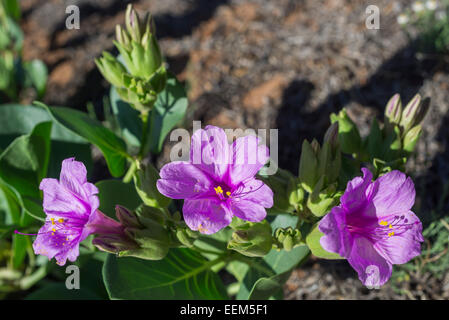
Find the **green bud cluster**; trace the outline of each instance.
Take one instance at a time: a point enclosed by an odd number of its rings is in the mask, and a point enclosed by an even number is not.
[[[410,100],[403,109],[399,94],[395,94],[388,102],[385,109],[383,128],[378,124],[377,120],[373,120],[371,131],[365,142],[367,156],[364,160],[370,160],[379,173],[390,171],[392,169],[403,169],[407,158],[413,151],[422,132],[422,122],[429,109],[430,103],[430,98],[422,99],[418,93]]]
[[[126,250],[121,250],[117,252],[118,256],[131,256],[149,260],[159,260],[164,258],[167,254],[171,246],[170,235],[170,231],[167,227],[167,217],[165,213],[162,209],[141,205],[134,213],[125,208],[120,206],[116,206],[116,214],[119,220],[125,229],[125,234],[136,244],[132,247],[126,248]]]
[[[350,155],[359,162],[371,162],[379,174],[395,169],[403,169],[407,158],[414,149],[417,142],[422,132],[422,122],[429,109],[430,102],[430,98],[422,99],[418,93],[403,108],[399,94],[395,94],[387,103],[384,114],[384,125],[380,124],[376,119],[373,119],[369,135],[364,139],[362,139],[355,124],[347,114],[345,109],[341,110],[338,114],[331,114],[331,122],[339,124],[338,135],[338,139],[340,143],[342,152]]]
[[[238,252],[243,255],[251,257],[261,257],[266,255],[272,248],[273,243],[271,225],[265,220],[258,223],[243,221],[235,217],[231,225],[234,230],[231,240],[228,243],[227,248]]]
[[[299,178],[291,192],[292,200],[297,200],[298,204],[296,207],[299,214],[304,220],[313,220],[313,217],[320,217],[328,213],[331,208],[336,205],[341,194],[337,192],[339,174],[341,167],[341,159],[340,142],[338,138],[339,126],[339,122],[334,122],[326,132],[322,146],[315,140],[310,143],[305,139],[303,143],[299,166]]]
[[[155,25],[151,15],[147,13],[143,20],[141,19],[130,3],[127,8],[125,22],[125,29],[120,26],[116,26],[116,40],[114,43],[120,54],[122,61],[107,52],[103,52],[103,56],[95,61],[100,71],[107,81],[114,85],[120,97],[142,113],[147,113],[153,106],[157,98],[157,94],[161,92],[165,87],[167,74],[160,48],[155,35]]]
[[[295,229],[291,227],[286,228],[279,228],[275,230],[273,238],[274,238],[273,243],[273,247],[278,250],[283,249],[287,251],[291,251],[295,247],[304,244],[301,233],[299,229]]]

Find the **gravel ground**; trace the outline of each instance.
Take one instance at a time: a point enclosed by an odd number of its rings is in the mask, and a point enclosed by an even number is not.
[[[189,129],[193,119],[228,128],[279,128],[279,161],[281,167],[297,173],[302,139],[316,137],[321,139],[329,123],[329,114],[345,107],[359,126],[362,134],[367,134],[372,117],[381,117],[385,103],[397,91],[405,102],[417,92],[432,98],[432,108],[425,121],[424,131],[415,156],[409,161],[408,170],[414,175],[418,191],[417,210],[424,222],[428,222],[429,212],[436,208],[443,186],[449,179],[448,124],[449,118],[449,58],[416,54],[413,43],[396,24],[396,17],[410,1],[362,0],[228,0],[166,0],[162,1],[134,1],[138,9],[151,11],[155,17],[160,42],[171,69],[188,87],[191,106],[184,125]],[[81,109],[91,100],[99,111],[107,86],[92,62],[104,50],[112,50],[113,25],[123,22],[126,3],[118,0],[84,1],[62,1],[23,0],[24,16],[23,27],[26,33],[25,58],[42,58],[50,68],[49,88],[44,101],[55,105],[66,105]],[[389,285],[377,290],[364,289],[346,262],[312,260],[293,273],[285,288],[286,299],[449,299],[449,272],[437,279],[428,274],[410,274],[410,281],[399,284],[400,294]],[[66,30],[64,26],[66,4],[78,4],[81,11],[81,30]],[[369,30],[365,28],[366,6],[376,4],[381,11],[380,30]],[[167,161],[171,143],[167,143],[163,154],[157,159],[160,166]],[[444,204],[443,211],[448,212],[449,204]]]

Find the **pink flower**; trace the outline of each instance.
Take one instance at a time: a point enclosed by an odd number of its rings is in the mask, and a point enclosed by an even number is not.
[[[363,167],[363,178],[357,177],[349,182],[345,192],[341,198],[341,203],[320,221],[319,230],[325,234],[320,241],[323,248],[328,251],[336,253],[345,258],[357,272],[360,280],[367,286],[380,286],[387,282],[391,275],[393,264],[402,264],[419,255],[421,251],[420,242],[424,241],[422,234],[422,225],[419,219],[411,210],[415,200],[415,191],[413,181],[402,172],[395,170],[384,175],[372,182],[372,173],[367,169]]]
[[[98,190],[92,183],[87,182],[86,177],[87,173],[84,164],[71,158],[63,160],[59,180],[48,178],[42,180],[40,187],[44,194],[43,207],[47,217],[46,221],[39,231],[36,239],[33,244],[34,253],[45,255],[50,259],[54,257],[59,265],[64,265],[67,259],[74,262],[79,254],[79,243],[91,234],[123,234],[123,227],[116,221],[106,216],[98,210],[99,200],[97,196]]]
[[[197,230],[205,234],[212,234],[229,225],[234,215],[244,220],[255,222],[262,221],[266,215],[266,209],[273,206],[273,193],[269,187],[254,177],[257,173],[269,159],[269,152],[267,146],[258,146],[259,138],[255,136],[249,136],[238,138],[229,146],[224,129],[208,125],[204,130],[198,130],[192,135],[190,154],[190,161],[177,161],[166,164],[161,170],[160,175],[161,179],[157,180],[157,188],[163,195],[175,199],[184,199],[183,212],[185,223],[193,230]]]

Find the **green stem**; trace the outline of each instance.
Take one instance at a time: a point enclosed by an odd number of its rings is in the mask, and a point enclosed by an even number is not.
[[[145,156],[146,151],[146,147],[148,135],[148,128],[149,116],[149,112],[147,111],[143,111],[140,116],[142,120],[143,127],[142,130],[142,135],[141,144],[139,152],[138,158],[141,159]]]
[[[124,184],[125,183],[129,183],[132,179],[133,176],[137,169],[137,161],[133,159],[128,170],[123,179]]]

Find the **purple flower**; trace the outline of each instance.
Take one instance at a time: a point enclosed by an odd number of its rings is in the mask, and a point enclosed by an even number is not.
[[[86,180],[87,173],[84,164],[70,158],[63,161],[59,180],[48,178],[42,180],[40,187],[43,192],[43,207],[47,217],[46,221],[39,231],[36,239],[33,244],[34,253],[45,255],[50,259],[54,257],[59,265],[64,265],[67,259],[74,262],[79,254],[79,243],[92,233],[106,234],[123,234],[123,227],[116,221],[106,216],[98,210],[99,200],[97,196],[98,190],[96,186]]]
[[[255,222],[262,221],[266,215],[266,208],[273,207],[273,193],[270,188],[261,181],[255,178],[256,174],[269,159],[269,152],[266,146],[259,146],[259,138],[255,136],[247,136],[239,138],[229,146],[224,130],[213,126],[208,126],[203,130],[198,130],[192,135],[190,151],[190,161],[175,161],[167,164],[160,170],[160,178],[157,182],[157,188],[163,195],[175,199],[184,199],[183,212],[185,223],[193,230],[197,230],[205,234],[212,234],[229,225],[234,215],[244,220]]]
[[[360,280],[367,286],[380,286],[387,282],[391,275],[393,264],[402,264],[419,255],[421,251],[420,242],[424,241],[422,234],[422,225],[418,217],[411,211],[415,198],[415,191],[413,181],[402,172],[395,170],[384,175],[372,182],[372,173],[367,169],[363,167],[363,177],[356,177],[348,183],[346,190],[341,199],[341,203],[320,221],[319,230],[325,234],[320,240],[322,247],[327,251],[336,253],[345,258],[357,272]]]

